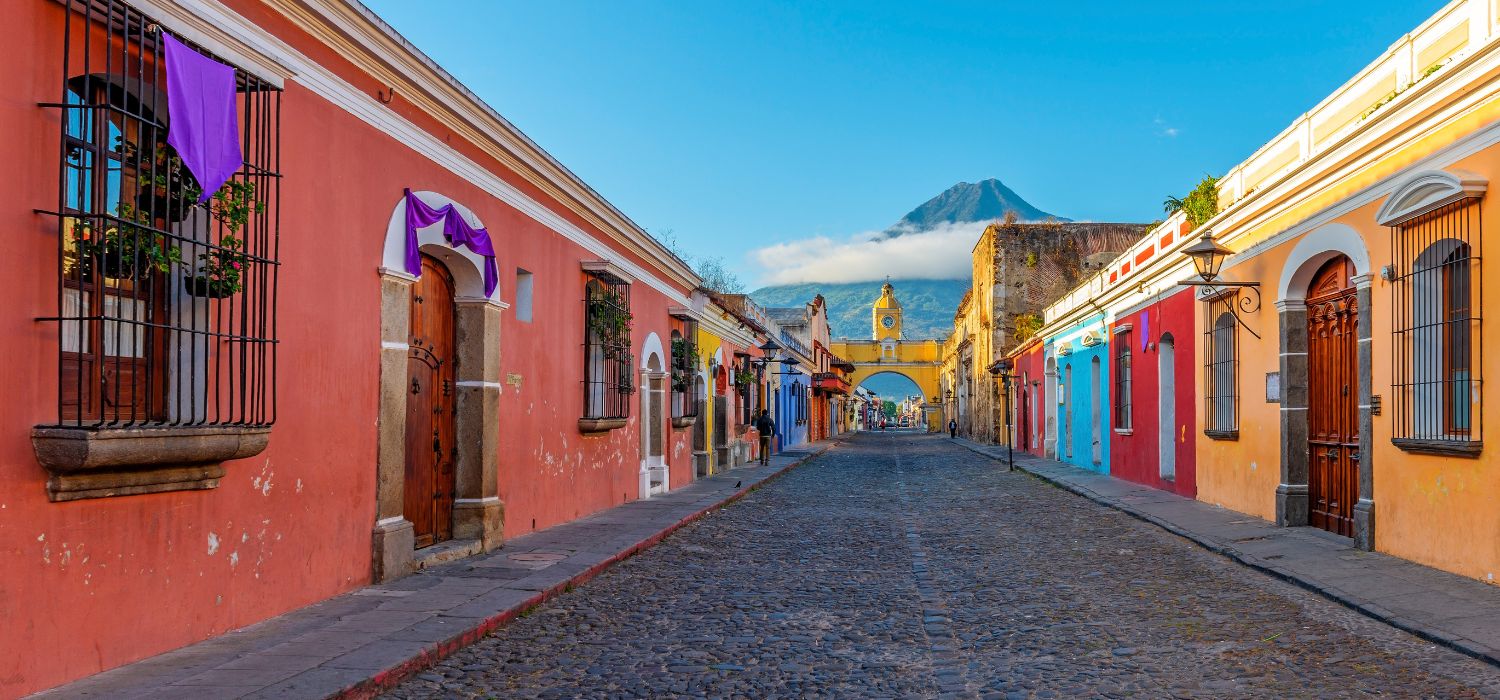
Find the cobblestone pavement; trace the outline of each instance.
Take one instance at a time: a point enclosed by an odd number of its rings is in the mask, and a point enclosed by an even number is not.
[[[1183,697],[1500,697],[1500,670],[1383,625],[1307,592],[1239,566],[1155,528],[1017,472],[1002,472],[995,462],[934,437],[891,433],[860,435],[479,642],[389,693],[390,698],[839,697]]]

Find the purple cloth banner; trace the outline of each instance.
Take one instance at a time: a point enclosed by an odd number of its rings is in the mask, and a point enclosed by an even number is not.
[[[194,176],[202,189],[201,203],[206,201],[243,166],[236,106],[236,83],[234,69],[210,58],[181,43],[166,32],[162,32],[168,95],[168,113],[170,122],[167,143],[174,147],[183,163]]]
[[[1141,352],[1147,352],[1150,342],[1150,310],[1149,308],[1141,314],[1141,323],[1142,327],[1140,336],[1141,340]]]
[[[421,276],[421,258],[417,235],[418,230],[442,221],[444,225],[444,237],[451,246],[461,245],[485,259],[483,275],[485,295],[491,297],[498,283],[498,273],[493,245],[486,229],[471,227],[452,204],[433,209],[421,200],[407,188],[404,192],[406,207],[406,271],[415,276]]]

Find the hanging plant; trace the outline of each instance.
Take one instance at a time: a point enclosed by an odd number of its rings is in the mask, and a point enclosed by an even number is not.
[[[264,203],[255,199],[256,189],[254,183],[229,180],[213,197],[210,206],[210,214],[224,226],[224,232],[216,249],[198,254],[198,270],[187,273],[184,285],[189,294],[200,297],[217,299],[227,297],[242,290],[242,277],[249,259],[244,251],[245,243],[235,235],[248,223],[251,214],[264,211]]]
[[[150,227],[151,221],[149,215],[128,204],[121,203],[118,209],[119,221],[106,221],[102,234],[93,221],[80,221],[74,226],[75,248],[79,258],[85,261],[84,274],[90,276],[95,269],[111,279],[133,279],[153,271],[166,272],[172,264],[181,262],[181,252],[178,247],[168,244],[165,236]]]
[[[613,290],[607,289],[590,293],[587,306],[587,323],[589,332],[597,339],[606,358],[617,359],[628,357],[630,345],[630,334],[633,318],[623,295]]]
[[[755,373],[750,368],[746,368],[735,371],[734,375],[734,383],[738,386],[747,386],[756,383]]]

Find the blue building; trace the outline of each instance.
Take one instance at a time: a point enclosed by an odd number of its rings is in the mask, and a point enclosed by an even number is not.
[[[1059,460],[1079,467],[1109,474],[1110,419],[1109,341],[1103,314],[1089,317],[1051,338],[1048,342],[1047,355],[1055,369],[1056,435],[1055,457]]]

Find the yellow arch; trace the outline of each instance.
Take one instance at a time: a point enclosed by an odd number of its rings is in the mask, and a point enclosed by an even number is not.
[[[874,341],[840,340],[831,343],[831,351],[837,356],[854,364],[856,369],[849,379],[850,385],[855,388],[874,375],[890,372],[905,376],[917,385],[925,400],[931,403],[933,398],[939,395],[941,366],[939,360],[939,343],[935,340],[902,341],[898,340]],[[928,410],[928,430],[933,431],[941,430],[941,410]]]

